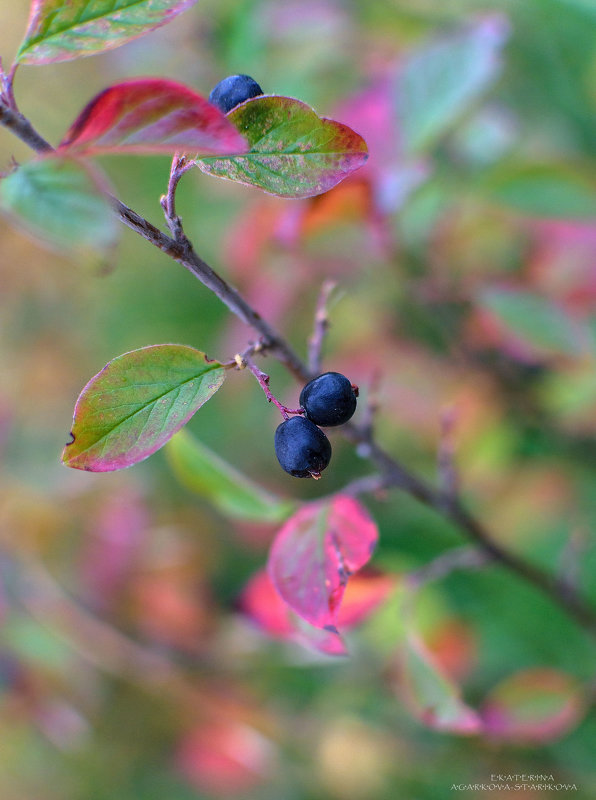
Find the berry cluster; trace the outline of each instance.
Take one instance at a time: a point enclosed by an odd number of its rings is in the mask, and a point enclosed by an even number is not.
[[[328,438],[318,426],[329,427],[344,424],[351,418],[356,408],[357,388],[342,374],[335,372],[327,372],[308,382],[300,394],[301,415],[290,417],[279,425],[275,433],[275,451],[281,467],[291,475],[298,478],[319,477],[331,460],[332,449]],[[263,94],[261,87],[249,75],[232,75],[219,82],[210,93],[208,100],[225,114],[247,100]]]
[[[345,376],[336,372],[327,372],[312,380],[304,386],[299,400],[304,416],[295,416],[286,420],[280,424],[275,433],[275,451],[279,462],[283,469],[291,475],[298,478],[318,477],[330,462],[332,451],[328,438],[318,426],[329,427],[344,424],[351,418],[356,408],[357,390]]]

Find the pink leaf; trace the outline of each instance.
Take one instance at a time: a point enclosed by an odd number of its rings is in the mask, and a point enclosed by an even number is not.
[[[502,681],[490,692],[483,705],[481,712],[487,735],[493,739],[523,744],[538,744],[556,740],[574,728],[583,715],[585,708],[585,702],[576,680],[567,674],[549,668],[535,668],[521,671]]]
[[[81,112],[60,144],[60,149],[91,154],[106,152],[117,153],[166,153],[183,152],[208,154],[246,153],[247,144],[244,138],[226,117],[205,99],[184,85],[172,81],[155,78],[143,78],[128,81],[109,87],[95,97]]]
[[[332,500],[306,505],[288,520],[276,536],[270,553],[268,565],[269,575],[282,598],[297,614],[315,627],[336,631],[338,613],[348,578],[369,560],[378,538],[377,527],[362,504],[349,496],[337,496]]]
[[[330,655],[347,655],[347,649],[340,635],[334,631],[321,630],[312,626],[293,613],[277,592],[266,570],[262,569],[255,573],[246,585],[240,600],[242,611],[248,616],[269,636],[287,641],[294,641],[317,651]]]

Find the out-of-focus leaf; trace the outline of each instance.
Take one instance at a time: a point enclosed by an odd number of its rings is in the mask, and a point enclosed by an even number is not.
[[[557,0],[561,5],[570,7],[584,12],[592,17],[592,19],[596,20],[596,4],[591,0]]]
[[[593,220],[596,216],[596,176],[590,177],[566,166],[551,164],[546,165],[526,164],[501,170],[490,179],[486,187],[490,198],[498,203],[535,217],[559,219]]]
[[[118,232],[117,221],[103,192],[103,181],[101,175],[74,160],[51,155],[24,164],[0,181],[0,207],[9,213],[13,219],[29,233],[59,249],[77,250],[81,249],[106,250],[115,244]]]
[[[240,600],[242,610],[263,632],[277,639],[296,642],[311,649],[333,656],[346,655],[348,651],[342,638],[337,631],[329,631],[314,627],[292,612],[276,590],[266,570],[262,569],[253,575],[243,590]]]
[[[153,30],[166,23],[193,4],[197,0],[67,0],[32,0],[27,30],[18,52],[16,59],[20,63],[36,65],[68,60],[84,56],[97,54],[116,47]]]
[[[524,290],[489,288],[479,294],[479,304],[489,310],[510,332],[541,351],[566,355],[576,355],[585,349],[585,342],[580,328],[562,309],[546,299]]]
[[[378,528],[362,504],[353,498],[341,495],[329,500],[306,505],[290,518],[278,533],[272,545],[268,563],[269,574],[277,590],[285,602],[301,617],[316,627],[336,630],[339,609],[349,577],[369,560],[378,538]]]
[[[259,188],[269,193],[283,197],[302,198],[321,194],[331,188],[365,163],[367,156],[367,146],[362,137],[341,123],[320,117],[307,105],[295,99],[279,96],[261,96],[251,99],[233,109],[227,116],[249,143],[249,153],[225,157],[206,157],[198,160],[198,166],[205,173]]]
[[[219,719],[210,719],[200,722],[187,732],[178,746],[175,760],[178,769],[201,796],[229,798],[250,792],[269,778],[274,765],[275,750],[273,744],[255,728],[242,719],[247,715],[238,710],[236,719],[226,707],[226,713]]]
[[[240,600],[241,610],[265,632],[271,636],[283,638],[291,638],[295,632],[295,628],[292,622],[290,609],[277,592],[266,570],[262,569],[252,576],[244,588]]]
[[[70,467],[97,472],[111,471],[130,466],[146,458],[166,443],[220,387],[225,377],[225,369],[220,362],[208,360],[204,353],[183,345],[165,344],[145,347],[124,354],[112,360],[85,386],[76,403],[71,433],[72,441],[65,446],[62,456],[63,463]]]
[[[247,143],[225,116],[205,99],[184,85],[172,81],[154,78],[142,78],[128,81],[109,87],[92,99],[79,115],[60,144],[60,149],[89,154],[106,152],[131,153],[173,153],[179,151],[194,153],[244,153],[247,149]]]
[[[400,656],[400,667],[396,690],[412,714],[425,725],[436,730],[466,735],[472,735],[481,732],[482,724],[479,714],[462,701],[458,688],[442,671],[427,648],[419,638],[411,633],[405,641]]]
[[[243,474],[204,445],[187,431],[181,431],[168,443],[166,451],[170,463],[178,479],[192,491],[206,498],[225,514],[239,519],[279,522],[287,518],[294,511],[295,504],[271,493]]]
[[[342,631],[351,629],[361,623],[373,613],[380,605],[386,601],[395,589],[397,584],[396,576],[368,568],[364,569],[352,576],[347,586],[337,617],[337,625]]]
[[[397,99],[398,117],[403,134],[404,146],[408,152],[418,151],[434,143],[473,103],[497,77],[500,66],[500,52],[507,38],[508,26],[503,17],[491,16],[465,29],[431,43],[426,47],[419,49],[407,60],[399,74],[397,82]]]
[[[575,727],[585,712],[585,702],[576,680],[567,674],[548,668],[537,668],[520,671],[501,682],[488,695],[481,709],[481,713],[486,733],[492,738],[516,743],[537,744],[556,740]]]

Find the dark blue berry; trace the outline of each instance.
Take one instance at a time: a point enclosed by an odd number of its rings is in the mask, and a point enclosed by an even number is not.
[[[250,76],[241,74],[227,77],[222,80],[214,87],[209,96],[209,102],[219,108],[223,113],[227,113],[240,104],[249,99],[263,94],[261,87]]]
[[[316,424],[326,427],[341,425],[348,421],[354,413],[357,404],[355,388],[345,376],[336,372],[327,372],[312,380],[304,386],[299,399],[300,405],[305,411],[307,418]]]
[[[320,474],[329,464],[332,452],[330,442],[324,433],[312,422],[301,416],[295,416],[281,423],[275,431],[275,450],[279,463],[286,472],[295,477],[303,478],[314,477],[318,478]]]

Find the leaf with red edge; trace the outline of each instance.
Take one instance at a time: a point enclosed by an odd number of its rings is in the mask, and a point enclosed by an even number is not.
[[[586,704],[577,681],[573,677],[562,672],[547,668],[535,668],[521,671],[500,682],[487,696],[481,710],[481,714],[487,735],[493,739],[522,744],[540,744],[556,740],[575,727],[585,712]]]
[[[102,153],[173,153],[178,152],[227,154],[247,152],[247,142],[222,113],[205,99],[183,84],[157,78],[143,78],[130,80],[107,88],[92,99],[79,115],[59,145],[62,151],[91,154]]]
[[[166,443],[220,387],[225,377],[225,369],[221,363],[207,359],[204,353],[187,346],[171,344],[144,347],[124,354],[112,360],[85,386],[76,403],[70,442],[63,448],[62,461],[66,466],[97,472],[110,471],[125,468],[146,458]]]
[[[269,575],[282,598],[297,614],[315,627],[336,630],[338,612],[349,577],[368,562],[378,539],[378,529],[365,507],[352,497],[338,495],[332,499],[304,506],[286,522],[274,540],[268,560]]]
[[[396,690],[412,715],[425,725],[435,730],[446,731],[462,735],[472,735],[482,732],[482,722],[477,712],[462,701],[459,689],[443,672],[425,645],[417,636],[411,634],[407,637],[401,655]]]
[[[327,191],[365,163],[368,156],[367,146],[363,138],[347,126],[335,121],[319,117],[312,108],[296,99],[273,95],[263,95],[243,102],[226,116],[246,138],[250,147],[248,153],[224,157],[203,157],[196,163],[204,173],[257,187],[269,193],[283,197],[302,198],[317,195]]]
[[[196,2],[196,0],[67,0],[32,0],[27,30],[15,61],[25,64],[37,65],[68,60],[100,53],[116,47],[145,34],[166,23]]]

